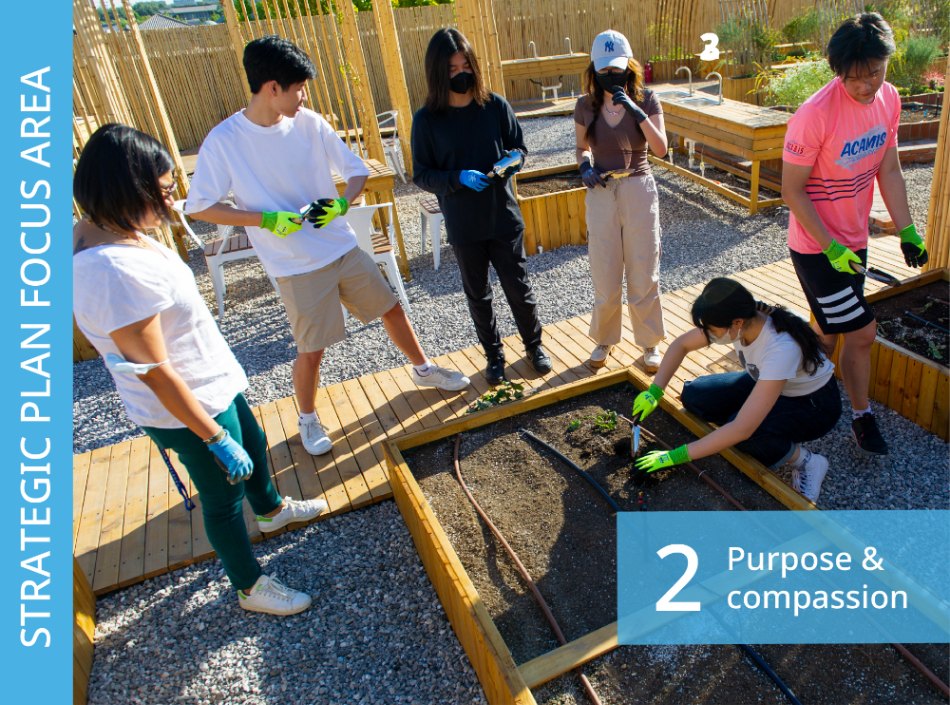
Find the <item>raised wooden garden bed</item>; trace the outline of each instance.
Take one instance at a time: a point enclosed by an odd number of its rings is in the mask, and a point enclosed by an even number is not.
[[[564,587],[565,578],[586,581],[591,574],[584,568],[548,572],[530,568],[532,561],[557,561],[559,556],[574,556],[580,561],[615,559],[608,527],[599,550],[584,551],[570,541],[584,541],[584,537],[567,538],[575,510],[582,513],[600,501],[590,488],[551,458],[543,458],[548,474],[537,476],[537,468],[510,455],[504,444],[486,451],[479,445],[496,432],[513,437],[522,423],[529,428],[559,411],[561,415],[547,426],[549,442],[569,443],[571,413],[585,413],[581,396],[609,393],[618,385],[625,385],[621,395],[625,404],[648,383],[637,371],[626,369],[570,384],[433,428],[389,440],[384,446],[393,493],[429,576],[457,636],[470,659],[490,703],[529,705],[537,702],[531,690],[617,648],[616,622],[607,623],[615,592],[605,601],[601,593],[586,599]],[[591,605],[591,614],[580,616],[581,610],[563,608],[560,617],[569,643],[559,647],[520,622],[519,614],[532,615],[532,607],[520,597],[503,558],[482,543],[482,530],[467,519],[468,505],[453,509],[446,494],[459,493],[452,474],[452,452],[447,439],[464,432],[468,446],[461,462],[473,490],[486,505],[492,501],[486,484],[503,483],[494,490],[495,508],[486,507],[496,522],[515,521],[514,534],[521,541],[527,533],[562,544],[563,551],[544,550],[523,558],[536,579],[548,581],[548,590],[568,590],[566,597]],[[733,449],[707,460],[716,465],[718,482],[744,485],[728,488],[737,498],[743,491],[750,508],[814,508],[770,470]],[[637,509],[638,490],[652,491],[655,486],[631,485],[633,481],[621,465],[625,430],[618,427],[613,435],[596,444],[575,440],[572,453],[605,456],[588,471],[601,477],[624,510]],[[650,495],[651,509],[726,508],[702,503],[700,497],[678,483],[691,483],[708,490],[689,470],[668,471],[670,492]],[[709,427],[662,399],[662,417],[687,437],[708,432]],[[560,500],[562,489],[580,500],[553,512],[523,494],[528,490]],[[470,574],[472,551],[489,551],[488,568]],[[475,586],[491,579],[491,574],[503,574],[502,585],[481,594]],[[554,428],[565,429],[560,440],[550,437]],[[598,520],[612,526],[607,510]],[[515,594],[510,607],[497,602]],[[497,517],[505,506],[510,507],[509,516]],[[585,515],[579,519],[584,527],[592,526]],[[610,569],[601,571],[609,587]],[[730,463],[746,476],[731,472]],[[667,482],[650,475],[649,482]],[[457,550],[457,541],[467,548]],[[555,410],[545,408],[564,403]]]
[[[585,195],[587,189],[580,180],[576,164],[566,164],[552,167],[521,172],[515,176],[515,193],[525,221],[524,244],[527,254],[532,255],[544,250],[549,250],[568,245],[583,245],[587,243]],[[524,195],[530,192],[537,195]]]
[[[871,356],[870,397],[945,440],[950,436],[950,376],[946,362],[935,361],[883,338],[881,329],[872,346]],[[910,294],[928,285],[938,282],[947,283],[950,279],[947,269],[932,271],[910,279],[895,287],[884,289],[869,295],[866,299],[873,305]],[[837,366],[840,347],[834,353],[833,359]],[[909,299],[905,307],[912,308],[916,305]]]

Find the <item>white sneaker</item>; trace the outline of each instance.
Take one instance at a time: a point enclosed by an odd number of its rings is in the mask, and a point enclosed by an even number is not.
[[[307,452],[313,455],[322,455],[328,453],[332,448],[332,443],[318,418],[316,420],[305,422],[298,421],[298,427],[303,445]]]
[[[433,364],[432,363],[425,374],[420,374],[413,366],[411,374],[412,380],[417,386],[426,387],[435,387],[440,388],[446,391],[459,391],[470,385],[470,379],[466,376],[459,372],[440,367]]]
[[[809,454],[801,468],[792,468],[792,487],[815,504],[819,496],[822,483],[827,473],[829,466],[828,459],[819,454],[810,452],[803,448],[801,452]]]
[[[613,345],[599,345],[594,348],[590,355],[589,362],[590,367],[596,369],[604,367],[607,359],[612,349]]]
[[[258,527],[262,532],[271,532],[276,531],[291,523],[306,522],[313,519],[328,509],[327,501],[318,498],[309,500],[295,500],[289,497],[284,497],[281,511],[273,517],[256,516]]]
[[[265,613],[283,616],[295,614],[303,611],[310,607],[312,601],[309,595],[289,588],[277,579],[262,574],[252,588],[246,592],[238,590],[239,603],[242,608],[249,611]]]
[[[655,347],[649,347],[644,349],[643,361],[645,370],[650,374],[657,372],[661,363],[662,357],[657,348]]]

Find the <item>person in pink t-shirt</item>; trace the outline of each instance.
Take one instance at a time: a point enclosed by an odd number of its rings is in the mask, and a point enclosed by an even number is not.
[[[863,13],[844,22],[832,36],[827,49],[828,62],[837,77],[809,98],[790,119],[784,145],[782,195],[790,210],[788,242],[794,266],[816,321],[816,329],[830,353],[839,334],[843,337],[839,366],[852,407],[852,431],[859,450],[870,455],[887,455],[888,449],[869,406],[870,350],[877,330],[874,315],[863,295],[863,269],[867,265],[868,225],[875,179],[901,238],[901,247],[908,266],[919,267],[928,261],[927,251],[912,222],[896,144],[901,101],[895,88],[884,81],[889,58],[895,50],[892,29],[878,13]]]

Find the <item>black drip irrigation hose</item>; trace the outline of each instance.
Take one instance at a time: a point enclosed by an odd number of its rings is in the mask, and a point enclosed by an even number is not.
[[[604,499],[615,513],[622,511],[621,507],[599,483],[589,474],[551,445],[536,436],[524,428],[520,428],[519,432],[537,444],[545,448],[561,460],[578,474],[595,489]]]
[[[909,311],[905,311],[904,315],[918,322],[934,328],[946,334],[950,333],[950,329],[939,324],[926,319]]]
[[[461,435],[455,435],[453,462],[456,477],[464,493],[476,512],[502,546],[515,565],[517,571],[526,584],[561,645],[567,644],[567,640],[550,608],[527,569],[521,561],[517,554],[488,516],[471,493],[462,476],[459,455],[461,440]],[[587,677],[579,668],[573,669],[579,677],[586,693],[593,705],[602,705],[602,702]]]
[[[522,427],[519,432],[547,449],[574,470],[598,491],[611,507],[614,512],[622,511],[620,506],[594,478],[555,448]],[[783,680],[771,667],[760,654],[747,644],[737,644],[772,681],[793,705],[802,705],[788,685]],[[741,510],[747,510],[743,506],[716,483],[691,463],[690,467],[697,475],[720,493]],[[642,428],[655,442],[669,449],[668,445],[664,443],[654,434]]]

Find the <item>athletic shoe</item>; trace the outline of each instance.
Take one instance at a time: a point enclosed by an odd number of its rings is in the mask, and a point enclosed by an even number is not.
[[[487,366],[484,373],[487,383],[492,386],[500,384],[506,380],[505,367],[505,359],[503,355],[498,354],[488,356]]]
[[[459,391],[467,387],[470,383],[470,379],[459,372],[440,367],[433,364],[432,363],[425,374],[420,374],[414,367],[411,374],[413,382],[418,386],[425,387],[436,387],[446,391]]]
[[[239,603],[242,608],[249,611],[285,616],[299,613],[310,607],[312,601],[309,595],[292,589],[286,586],[277,579],[262,574],[251,589],[247,591],[238,591]]]
[[[877,426],[875,416],[869,412],[860,416],[852,421],[852,433],[859,449],[863,454],[871,456],[882,456],[888,454],[888,447]]]
[[[284,497],[281,511],[273,517],[256,516],[258,527],[262,532],[271,532],[276,531],[291,523],[308,522],[327,510],[328,506],[326,501],[318,498],[309,500],[296,500],[289,497]]]
[[[644,367],[647,372],[652,374],[657,372],[661,363],[662,357],[656,347],[649,347],[644,349],[644,354],[643,359],[644,363]]]
[[[528,351],[527,356],[528,362],[535,371],[542,375],[549,373],[552,369],[552,361],[542,346],[538,346]]]
[[[589,366],[594,369],[598,369],[604,367],[607,359],[612,349],[613,345],[597,345],[590,355],[589,362]]]
[[[809,453],[802,467],[792,469],[792,487],[815,504],[820,493],[821,485],[827,473],[829,465],[827,458],[819,454],[810,452],[803,448],[801,453]]]
[[[298,427],[303,445],[307,452],[313,455],[322,455],[328,453],[332,447],[332,443],[318,417],[314,420],[305,422],[298,421]]]

